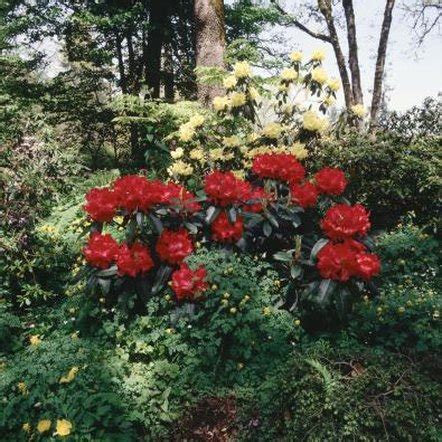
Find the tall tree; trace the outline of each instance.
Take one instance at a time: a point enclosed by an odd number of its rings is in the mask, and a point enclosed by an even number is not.
[[[194,14],[195,26],[196,48],[196,63],[197,67],[224,67],[225,38],[225,29],[224,6],[223,0],[194,0]],[[202,84],[198,86],[198,99],[202,102],[208,104],[219,92],[219,88],[215,86]]]

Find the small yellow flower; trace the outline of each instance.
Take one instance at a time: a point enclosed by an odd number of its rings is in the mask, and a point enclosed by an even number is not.
[[[298,77],[298,73],[295,69],[291,68],[287,68],[283,70],[281,74],[281,79],[288,82],[296,80]]]
[[[189,141],[194,137],[195,133],[195,127],[189,122],[180,126],[178,135],[180,140],[184,142],[188,142]]]
[[[43,419],[45,420],[40,420],[37,425],[37,431],[40,433],[48,432],[51,426],[51,420],[47,419]]]
[[[282,130],[282,128],[280,124],[274,122],[266,125],[263,129],[263,133],[266,137],[276,139],[281,134]]]
[[[75,366],[71,368],[66,376],[62,376],[59,381],[60,384],[63,384],[72,382],[76,376],[79,370],[79,368]]]
[[[184,152],[183,148],[179,147],[173,151],[170,152],[171,155],[173,159],[177,159],[181,158],[184,154]]]
[[[340,88],[340,82],[338,79],[334,78],[331,78],[327,80],[327,85],[331,90],[335,92],[339,90]]]
[[[228,147],[236,147],[240,145],[241,143],[241,139],[237,136],[234,135],[229,137],[224,137],[223,140],[224,145]]]
[[[71,339],[74,340],[78,340],[79,336],[78,337],[79,333],[78,331],[75,332],[71,334]]]
[[[290,56],[291,61],[295,62],[299,62],[301,61],[303,57],[303,53],[300,51],[295,51],[291,53]]]
[[[299,326],[301,323],[302,322],[298,319],[294,321],[294,324],[297,326]]]
[[[212,290],[217,290],[218,288],[219,287],[215,284],[214,283],[211,287]]]
[[[403,314],[405,312],[405,308],[402,306],[398,308],[398,312],[399,314]]]
[[[243,170],[232,170],[232,172],[236,178],[241,179],[243,180],[245,177],[245,171]]]
[[[244,364],[240,362],[240,363],[237,364],[237,366],[238,370],[242,370],[244,368]]]
[[[235,87],[237,83],[237,78],[233,75],[231,75],[223,79],[223,86],[227,89],[231,89]]]
[[[234,73],[236,78],[246,78],[251,76],[251,68],[248,62],[244,61],[240,62],[237,62],[234,67]]]
[[[246,102],[246,96],[244,93],[240,92],[233,92],[230,98],[230,105],[233,107],[238,107],[243,106]]]
[[[289,88],[289,84],[287,83],[280,83],[278,87],[278,90],[281,92],[287,92]]]
[[[362,104],[357,104],[352,106],[351,106],[350,110],[359,118],[364,118],[364,117],[366,114],[366,110]]]
[[[22,426],[22,430],[29,433],[31,431],[31,427],[29,423],[24,423]]]
[[[167,334],[171,334],[174,333],[174,329],[173,328],[169,328],[165,330]]]
[[[230,308],[229,312],[231,313],[229,314],[236,314],[237,310],[235,307],[231,307],[233,308]]]
[[[223,148],[214,148],[209,151],[209,153],[210,159],[214,161],[221,160],[225,158],[225,156]]]
[[[227,299],[230,298],[230,294],[227,292],[223,294],[223,298]]]
[[[71,433],[72,425],[69,421],[65,419],[60,419],[62,420],[57,420],[56,427],[56,434],[61,437],[63,437],[67,436]]]
[[[288,153],[295,156],[298,160],[302,160],[308,157],[308,152],[304,145],[301,143],[296,143],[294,144],[288,148]]]
[[[33,346],[38,346],[41,342],[42,341],[39,335],[31,335],[29,338],[30,344]]]
[[[303,118],[303,127],[307,130],[314,132],[320,132],[325,129],[328,125],[328,123],[326,119],[319,116],[316,112],[312,111],[308,111],[304,113]]]
[[[213,106],[216,111],[222,111],[226,109],[229,105],[229,101],[228,97],[224,97],[218,96],[213,99]]]
[[[192,174],[194,170],[192,166],[188,164],[181,160],[179,160],[174,163],[168,168],[168,173],[173,176],[176,175],[188,176]]]
[[[325,98],[323,102],[325,106],[333,106],[335,104],[336,100],[334,97],[330,96],[329,96]]]
[[[316,61],[322,61],[324,60],[326,55],[324,50],[322,49],[318,49],[314,50],[311,56],[311,60]]]
[[[189,122],[193,127],[197,128],[203,125],[205,118],[203,115],[199,114],[196,114],[190,118]]]
[[[251,299],[250,295],[245,295],[243,299],[245,300],[243,301],[247,301],[246,302],[250,300]]]
[[[27,387],[25,383],[26,382],[19,382],[17,385],[19,391],[24,395],[26,395],[28,392]]]
[[[268,307],[264,307],[262,310],[262,314],[265,316],[267,316],[271,313],[271,309]]]
[[[322,85],[327,82],[327,75],[326,71],[322,68],[316,68],[312,70],[312,80]]]

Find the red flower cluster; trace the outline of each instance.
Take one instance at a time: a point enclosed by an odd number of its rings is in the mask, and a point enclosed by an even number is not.
[[[318,191],[314,185],[310,182],[306,182],[302,184],[292,183],[290,186],[291,197],[293,201],[303,208],[313,207],[316,205],[318,197]]]
[[[250,191],[250,184],[235,177],[235,175],[231,172],[225,172],[215,171],[206,176],[205,179],[204,188],[207,195],[212,202],[222,207],[243,203]]]
[[[112,262],[114,262],[117,257],[119,250],[119,245],[112,237],[110,234],[102,234],[94,231],[91,235],[86,246],[83,250],[83,253],[88,263],[95,267],[105,269],[109,267]]]
[[[376,254],[367,253],[364,245],[354,240],[347,240],[341,243],[329,243],[320,250],[317,256],[318,260],[317,267],[322,278],[337,280],[343,282],[347,281],[352,277],[357,277],[368,280],[380,272],[380,261]]]
[[[218,216],[213,222],[211,226],[212,234],[212,239],[219,242],[236,242],[242,237],[244,228],[243,222],[243,218],[238,216],[236,220],[232,225],[229,220],[227,215],[225,212],[221,212]]]
[[[117,260],[118,273],[122,276],[126,275],[129,276],[134,277],[142,273],[148,272],[154,265],[149,249],[139,242],[136,242],[130,247],[126,244],[121,245],[118,255]]]
[[[263,210],[265,201],[268,201],[271,197],[263,188],[259,187],[253,187],[250,191],[246,198],[247,202],[245,206],[244,205],[244,210],[248,212],[258,213]]]
[[[344,191],[348,183],[342,170],[335,168],[329,168],[327,167],[322,169],[315,174],[315,181],[317,189],[322,193],[336,196],[341,195]]]
[[[325,217],[321,220],[321,227],[326,235],[333,240],[341,240],[353,237],[357,234],[365,236],[371,225],[369,219],[369,214],[363,206],[359,204],[352,206],[345,204],[337,204],[329,209],[326,213]]]
[[[265,154],[259,155],[254,158],[252,168],[253,172],[261,178],[267,178],[290,182],[299,182],[305,177],[305,169],[293,155],[287,154],[279,154],[273,153],[271,154]]]
[[[182,263],[179,269],[173,272],[172,277],[172,289],[175,293],[178,300],[180,301],[186,299],[192,300],[199,294],[207,289],[208,285],[206,281],[207,273],[204,267],[199,267],[196,271],[191,270],[186,263]]]
[[[94,221],[103,222],[110,222],[115,215],[117,207],[118,201],[116,194],[112,190],[105,188],[94,188],[87,193],[86,198],[87,203],[83,206],[86,211]]]
[[[193,245],[187,230],[182,228],[177,231],[166,229],[161,233],[156,245],[156,250],[161,259],[173,265],[178,264],[193,251]]]

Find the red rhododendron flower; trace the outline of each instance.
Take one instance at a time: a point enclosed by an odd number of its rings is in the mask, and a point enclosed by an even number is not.
[[[201,205],[195,201],[195,195],[191,192],[187,190],[182,186],[174,183],[169,183],[165,185],[164,194],[164,199],[166,203],[179,206],[181,210],[191,213],[197,212],[201,209]]]
[[[211,226],[212,234],[212,239],[216,241],[223,242],[235,242],[241,239],[243,232],[244,228],[243,223],[243,218],[238,216],[236,220],[232,225],[229,220],[227,215],[225,212],[221,212],[218,216],[213,222]]]
[[[291,199],[295,202],[300,206],[304,208],[313,207],[316,205],[318,196],[318,191],[314,185],[310,182],[306,182],[302,184],[293,183],[290,185]]]
[[[347,281],[351,276],[356,276],[357,268],[356,259],[359,253],[363,252],[365,249],[364,245],[353,240],[348,240],[341,243],[328,243],[318,252],[317,259],[318,259],[317,266],[318,269],[322,278],[337,280],[343,282]]]
[[[225,172],[215,171],[205,177],[204,189],[209,199],[216,204],[223,207],[230,205],[243,203],[247,195],[250,191],[250,184],[235,177],[235,175],[231,172]]]
[[[117,206],[117,196],[112,190],[105,188],[93,188],[87,193],[86,198],[87,203],[83,206],[85,210],[94,221],[103,222],[108,222],[112,220],[115,214]]]
[[[321,227],[326,235],[330,238],[334,240],[344,239],[352,237],[357,234],[361,235],[365,235],[371,226],[369,219],[369,214],[363,206],[359,204],[352,206],[345,204],[337,204],[329,209],[326,213],[325,217],[321,220]]]
[[[244,210],[248,212],[258,213],[263,210],[265,201],[269,200],[271,196],[261,187],[254,187],[249,193],[246,197],[246,202],[248,203],[244,206]]]
[[[381,264],[379,258],[376,254],[368,253],[359,253],[356,257],[356,264],[355,275],[367,281],[371,279],[371,278],[379,273],[381,269]]]
[[[119,250],[117,261],[118,273],[122,276],[126,275],[129,276],[134,277],[138,274],[148,272],[154,265],[149,249],[141,243],[137,242],[130,247],[126,244],[122,244]]]
[[[172,289],[176,295],[177,299],[180,301],[184,299],[193,299],[202,292],[207,289],[208,285],[206,281],[207,273],[204,267],[200,266],[197,270],[192,271],[186,263],[182,263],[179,269],[173,272],[172,277]]]
[[[193,245],[188,232],[183,227],[177,231],[174,231],[166,229],[161,233],[156,245],[156,250],[162,260],[167,262],[173,265],[178,264],[193,251]]]
[[[331,168],[327,167],[322,169],[315,174],[315,180],[316,186],[321,193],[332,195],[341,195],[344,191],[348,183],[342,170],[335,168]]]
[[[103,269],[107,269],[116,258],[119,250],[119,245],[110,234],[102,234],[94,231],[91,235],[86,246],[83,250],[83,253],[88,263],[93,266]]]
[[[258,155],[254,158],[252,168],[253,172],[261,178],[267,178],[291,182],[299,182],[305,177],[305,170],[301,163],[297,160],[295,156],[288,154],[261,154],[263,155]]]

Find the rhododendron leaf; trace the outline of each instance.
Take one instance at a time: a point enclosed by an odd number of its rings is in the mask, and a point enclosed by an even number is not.
[[[335,298],[335,304],[337,313],[341,320],[344,319],[348,309],[348,301],[351,296],[351,294],[348,289],[344,288],[340,289],[342,290],[337,291]]]
[[[207,210],[205,220],[207,224],[211,224],[217,217],[219,214],[221,210],[220,209],[213,206],[210,206]]]
[[[128,243],[132,243],[134,239],[136,234],[136,230],[137,224],[135,220],[131,219],[128,224],[126,230],[126,242]]]
[[[293,259],[293,250],[288,250],[290,251],[281,251],[274,254],[273,257],[276,260],[284,262],[291,262]]]
[[[185,222],[184,224],[188,231],[192,234],[196,234],[198,233],[198,229],[197,225],[194,224],[189,222]]]
[[[300,217],[298,216],[299,215],[293,214],[291,218],[292,222],[292,224],[295,228],[299,227],[302,223]]]
[[[269,237],[272,233],[272,228],[269,222],[264,222],[263,227],[263,232],[265,236]]]
[[[311,251],[310,258],[310,260],[314,260],[319,252],[329,241],[328,239],[322,238],[315,243]]]
[[[278,228],[279,226],[279,224],[275,217],[270,213],[271,212],[266,211],[264,213],[265,216],[274,227]]]
[[[113,276],[117,274],[117,266],[113,265],[107,269],[101,270],[96,273],[96,276],[102,278]]]
[[[296,265],[292,265],[290,269],[290,274],[293,279],[297,279],[301,274],[302,273],[302,269],[300,266]]]
[[[138,212],[136,215],[136,219],[138,226],[142,227],[144,220],[144,214],[142,212]]]
[[[154,227],[158,234],[161,234],[164,228],[162,223],[160,219],[152,214],[149,214],[149,218],[150,218],[152,222]]]
[[[162,288],[168,279],[169,277],[172,272],[172,268],[168,266],[162,266],[158,271],[153,285],[152,288],[152,293],[155,294],[159,292]]]
[[[375,247],[375,246],[374,242],[372,238],[368,236],[367,236],[360,240],[360,242],[361,242],[366,246],[369,251],[373,251]]]
[[[102,290],[103,294],[107,295],[109,293],[111,284],[111,280],[108,279],[98,278],[97,281]]]
[[[319,303],[320,304],[324,304],[329,302],[330,300],[330,294],[332,293],[336,286],[336,282],[330,279],[324,279],[326,280],[322,280],[319,286],[317,294],[317,298],[316,298]]]
[[[236,222],[237,216],[236,208],[232,207],[227,211],[229,222],[233,224],[234,223]]]

